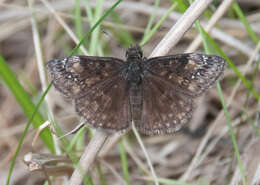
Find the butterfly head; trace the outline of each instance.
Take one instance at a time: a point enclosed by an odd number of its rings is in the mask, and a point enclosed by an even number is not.
[[[129,61],[141,60],[143,58],[143,54],[141,49],[140,46],[136,45],[132,46],[130,46],[128,50],[126,52],[126,59]]]

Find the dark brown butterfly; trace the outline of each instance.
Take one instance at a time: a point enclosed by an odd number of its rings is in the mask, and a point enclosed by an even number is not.
[[[142,52],[139,46],[129,47],[126,53],[126,62],[118,58],[87,56],[74,56],[52,60],[47,63],[47,67],[50,72],[55,87],[66,96],[75,102],[76,112],[85,119],[88,124],[95,128],[101,128],[110,131],[122,131],[131,128],[132,120],[138,130],[147,135],[166,133],[171,133],[179,129],[182,125],[190,120],[192,115],[193,99],[201,94],[215,83],[224,70],[225,64],[225,60],[218,56],[194,53],[164,56],[146,59],[142,56]]]

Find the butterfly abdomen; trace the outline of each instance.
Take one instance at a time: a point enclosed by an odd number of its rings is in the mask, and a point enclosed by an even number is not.
[[[130,94],[129,99],[130,109],[132,120],[135,124],[139,124],[141,120],[143,99],[141,86],[137,85],[132,85],[131,87],[130,85],[129,96]]]

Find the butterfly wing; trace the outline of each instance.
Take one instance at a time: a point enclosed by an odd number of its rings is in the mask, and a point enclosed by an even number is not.
[[[91,89],[83,96],[75,99],[76,111],[81,116],[85,118],[92,127],[105,129],[107,131],[121,131],[126,130],[130,127],[131,119],[131,115],[129,111],[129,98],[128,93],[129,95],[127,84],[123,78],[119,75],[98,84]]]
[[[55,87],[66,96],[74,100],[77,113],[84,118],[91,127],[98,128],[103,128],[109,130],[115,130],[115,131],[127,129],[130,125],[129,123],[131,119],[129,112],[127,83],[120,73],[121,69],[125,66],[124,62],[118,59],[114,58],[79,56],[73,56],[65,58],[53,60],[47,63],[47,67],[50,72]]]
[[[55,87],[68,98],[73,99],[78,96],[81,96],[94,86],[99,83],[103,82],[119,73],[122,66],[124,66],[124,62],[118,59],[114,58],[99,57],[85,56],[73,56],[60,59],[55,59],[50,61],[46,64],[48,71],[49,71]]]
[[[195,53],[190,53],[188,54],[183,54],[161,57],[157,57],[149,59],[145,62],[145,69],[155,75],[163,79],[173,85],[180,91],[193,97],[199,96],[206,90],[214,84],[219,77],[223,73],[226,61],[220,57],[212,55],[201,54]]]
[[[146,60],[144,64],[144,76],[142,84],[143,100],[143,107],[141,121],[136,123],[137,128],[142,132],[148,135],[166,133],[171,133],[179,129],[184,124],[190,120],[192,116],[193,98],[200,95],[212,85],[218,78],[224,70],[225,60],[220,57],[201,54],[194,54],[185,54],[153,58]]]
[[[145,78],[144,78],[142,87],[143,89],[143,107],[141,119],[141,122],[135,123],[137,128],[143,133],[148,135],[159,134],[171,133],[176,131],[184,124],[189,121],[192,115],[192,108],[193,102],[192,97],[188,96],[185,94],[175,90],[175,86],[170,84],[158,77],[151,74],[146,74]]]

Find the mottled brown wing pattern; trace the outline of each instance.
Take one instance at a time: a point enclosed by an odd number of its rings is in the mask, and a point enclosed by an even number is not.
[[[147,135],[161,134],[170,133],[177,131],[181,126],[189,121],[192,115],[192,110],[193,102],[192,98],[178,91],[177,92],[174,85],[168,83],[160,78],[154,75],[150,74],[146,74],[145,78],[144,78],[142,87],[143,89],[143,109],[141,118],[140,122],[135,123],[137,128],[143,133]]]
[[[127,130],[131,125],[132,120],[138,129],[145,134],[151,135],[156,134],[171,133],[177,130],[185,123],[191,119],[193,106],[193,99],[201,94],[215,83],[224,70],[225,64],[225,60],[219,56],[192,53],[158,57],[147,59],[143,58],[140,47],[135,46],[129,48],[126,53],[126,62],[116,58],[97,57],[87,56],[73,56],[60,59],[55,59],[47,63],[47,67],[52,77],[54,86],[67,97],[74,100],[77,113],[84,118],[91,127],[104,129],[108,131],[118,131]]]
[[[73,56],[60,59],[55,59],[47,62],[47,67],[53,80],[54,86],[67,97],[73,99],[76,97],[84,95],[88,90],[97,84],[111,78],[119,73],[121,68],[125,64],[121,60],[114,58],[99,57],[85,56]]]
[[[195,53],[191,53],[187,54],[182,54],[169,56],[157,57],[149,59],[145,62],[145,69],[157,76],[172,84],[177,89],[183,93],[185,93],[190,96],[195,97],[200,95],[211,86],[212,86],[223,72],[225,65],[225,60],[220,57],[212,55],[201,54]]]
[[[108,131],[121,131],[126,130],[130,127],[131,121],[131,117],[129,105],[129,98],[128,94],[129,94],[126,84],[125,80],[119,75],[98,84],[91,89],[83,96],[75,99],[76,110],[80,116],[84,117],[87,121],[87,122],[91,127],[98,128],[106,129]]]
[[[125,63],[119,59],[102,57],[82,56],[73,56],[65,58],[53,60],[47,63],[47,67],[50,72],[55,87],[66,96],[74,100],[76,111],[79,115],[86,119],[88,125],[95,128],[101,128],[112,131],[125,130],[130,126],[131,117],[129,113],[129,104],[128,91],[126,85],[125,79],[122,77],[120,72]]]

